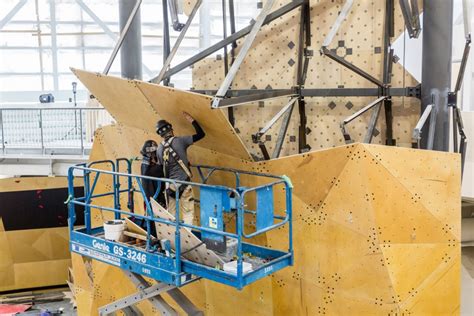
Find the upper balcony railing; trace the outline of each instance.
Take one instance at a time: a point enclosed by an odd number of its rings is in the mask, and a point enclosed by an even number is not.
[[[113,119],[104,108],[96,107],[62,107],[43,106],[39,107],[0,107],[0,128],[1,152],[2,156],[19,154],[30,155],[88,155],[92,146],[95,130],[99,127],[113,123]]]

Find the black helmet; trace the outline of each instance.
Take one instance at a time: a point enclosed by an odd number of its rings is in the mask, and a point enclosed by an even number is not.
[[[140,152],[143,156],[151,157],[156,151],[158,146],[156,141],[152,140],[147,140],[144,144]]]
[[[172,125],[168,122],[165,120],[160,120],[157,122],[156,129],[156,133],[163,137],[164,136],[170,131],[172,130]]]

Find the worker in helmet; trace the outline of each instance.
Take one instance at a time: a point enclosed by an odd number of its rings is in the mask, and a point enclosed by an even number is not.
[[[142,175],[151,177],[162,178],[164,177],[163,170],[162,166],[158,164],[157,156],[156,152],[158,148],[157,142],[153,140],[146,140],[140,152],[142,154],[141,173]],[[141,179],[142,184],[144,191],[146,199],[148,200],[154,196],[155,200],[163,206],[165,206],[164,187],[164,183],[148,179]]]
[[[183,116],[188,122],[192,124],[196,132],[194,135],[186,136],[174,136],[172,125],[164,119],[157,122],[156,131],[164,140],[158,145],[157,154],[158,163],[163,166],[164,177],[175,180],[190,181],[192,177],[190,169],[190,164],[187,155],[187,148],[194,143],[204,138],[205,134],[196,120],[187,112],[183,112]],[[179,190],[180,214],[181,219],[187,224],[192,224],[194,216],[194,201],[192,187],[188,185],[178,185],[178,189],[172,184],[168,186],[165,196],[167,197],[168,211],[174,215],[176,212],[176,190]]]

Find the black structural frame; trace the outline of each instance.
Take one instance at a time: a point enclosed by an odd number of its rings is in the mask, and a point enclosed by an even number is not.
[[[348,88],[342,87],[325,89],[305,88],[309,60],[313,55],[313,51],[309,49],[311,42],[310,11],[309,0],[294,0],[268,14],[262,25],[267,25],[282,16],[296,9],[301,7],[300,30],[300,42],[298,48],[298,68],[296,85],[290,89],[229,89],[222,102],[226,105],[245,103],[286,96],[298,98],[299,126],[299,136],[298,143],[299,153],[311,150],[305,138],[311,131],[307,126],[305,97],[363,97],[372,96],[380,98],[384,96],[383,103],[386,121],[386,145],[394,145],[393,132],[392,97],[412,97],[421,98],[421,86],[397,88],[391,87],[392,65],[394,61],[393,49],[391,47],[391,39],[394,35],[394,0],[386,0],[386,12],[384,32],[384,52],[382,81],[376,78],[338,55],[326,47],[321,47],[321,53],[373,83],[377,87],[371,88]],[[163,84],[168,85],[171,76],[186,68],[190,67],[213,53],[222,49],[224,50],[224,69],[227,75],[229,63],[227,52],[227,46],[231,45],[231,65],[235,57],[235,51],[237,40],[249,34],[252,29],[252,24],[238,31],[235,30],[234,0],[229,0],[228,8],[229,12],[231,34],[227,37],[227,17],[226,0],[222,0],[224,39],[198,53],[168,70],[163,77]],[[167,16],[167,0],[163,0],[164,26],[164,60],[169,52],[169,22]],[[370,142],[379,115],[381,104],[377,104],[374,108],[370,122],[369,131],[366,137],[366,141]],[[412,7],[410,14],[412,26],[414,36],[419,35],[414,12],[418,9]],[[283,134],[277,138],[277,147],[272,158],[277,158],[281,149]],[[218,90],[196,90],[191,91],[208,95],[215,95]],[[259,145],[266,160],[270,157],[263,143],[259,141]],[[288,122],[289,124],[288,114],[283,121],[281,132],[286,133]],[[233,111],[229,106],[228,113],[231,124],[236,125]],[[399,4],[404,5],[407,1],[401,0]]]

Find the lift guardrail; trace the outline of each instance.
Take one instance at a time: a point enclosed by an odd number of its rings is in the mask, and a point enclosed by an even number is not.
[[[190,182],[144,176],[132,174],[132,162],[122,158],[116,161],[106,160],[77,165],[69,169],[69,222],[71,251],[117,266],[123,269],[180,287],[192,281],[197,277],[205,278],[241,289],[246,285],[293,264],[292,223],[292,185],[288,177],[210,166],[196,166],[201,182]],[[180,216],[180,202],[179,189],[176,193],[176,219],[172,220],[156,213],[157,202],[147,200],[141,182],[142,178],[160,183],[172,184],[177,188],[182,185],[191,186],[194,192],[199,192],[200,225],[187,224],[179,220]],[[107,240],[103,237],[104,230],[101,224],[93,228],[91,218],[93,208],[103,213],[113,213],[113,218],[122,219],[127,217],[145,221],[146,243],[138,247],[122,242]],[[206,245],[201,251],[214,258],[221,258],[224,265],[233,260],[236,265],[236,273],[225,271],[221,265],[211,266],[189,256],[189,250],[183,242],[187,242],[191,238],[201,238],[196,248]],[[253,237],[277,229],[283,226],[288,226],[287,235],[287,248],[283,250],[265,247],[252,242]],[[215,241],[227,244],[228,239],[236,242],[235,257],[230,259],[210,248]],[[156,238],[165,231],[175,236],[168,236],[174,249],[167,249],[156,247]],[[229,186],[218,183],[215,175],[221,172],[235,176],[235,186]],[[75,196],[73,182],[78,173],[84,177],[84,196]],[[75,228],[76,214],[75,205],[83,206],[85,227]],[[134,208],[134,194],[138,194],[145,204],[143,214],[136,212]],[[284,194],[285,209],[275,210],[274,195]],[[97,184],[106,179],[109,189],[104,192],[97,192]],[[103,197],[112,197],[112,207],[106,203],[94,202]],[[127,205],[124,209],[120,204],[126,194]],[[151,224],[155,224],[157,237],[152,235]],[[225,221],[226,215],[236,220],[229,226],[229,220]],[[122,162],[126,164],[126,172],[119,171]],[[244,262],[251,265],[251,270],[244,271]],[[247,182],[259,185],[242,186],[242,182]],[[253,231],[244,231],[250,227],[254,227]],[[255,181],[249,181],[252,177]]]

